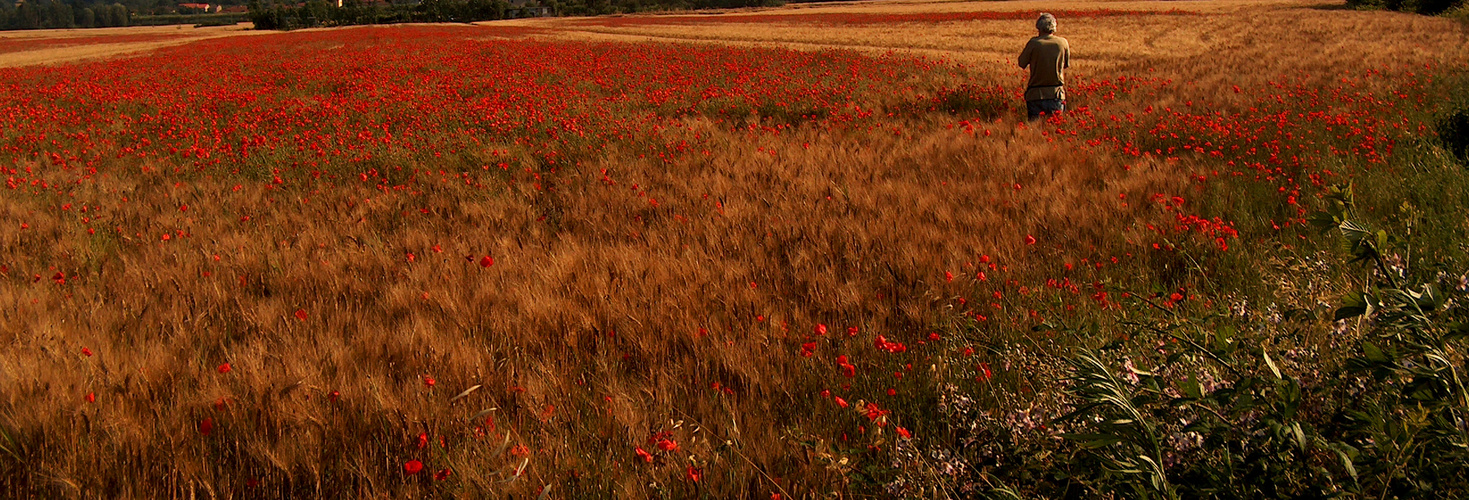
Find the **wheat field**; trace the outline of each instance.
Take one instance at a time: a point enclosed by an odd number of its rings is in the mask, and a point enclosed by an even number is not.
[[[1210,263],[1264,244],[1261,235],[1157,236],[1183,214],[1216,217],[1193,199],[1249,200],[1245,195],[1202,194],[1228,180],[1235,153],[1219,143],[1220,155],[1167,151],[1101,129],[1126,117],[1147,131],[1169,112],[1250,116],[1269,91],[1306,103],[1306,94],[1412,92],[1401,83],[1465,65],[1466,27],[1450,19],[1345,10],[1329,0],[1227,0],[1190,2],[854,2],[720,13],[514,20],[451,28],[454,44],[525,44],[525,64],[547,70],[524,81],[600,96],[565,106],[552,99],[525,108],[569,117],[551,138],[477,140],[452,117],[477,113],[474,88],[424,76],[465,63],[427,48],[399,48],[416,68],[393,91],[365,89],[352,71],[319,75],[311,64],[251,72],[252,65],[283,64],[250,51],[322,60],[426,27],[346,28],[275,34],[209,28],[176,37],[0,50],[10,116],[66,123],[0,131],[8,188],[0,200],[0,492],[17,498],[546,497],[850,497],[885,493],[859,477],[863,467],[889,464],[897,427],[920,436],[939,425],[931,410],[953,379],[1000,416],[1061,405],[1054,353],[1085,340],[1040,334],[1030,328],[1055,318],[1085,322],[1114,312],[1094,306],[1103,284],[1159,282],[1220,303],[1194,264],[1149,253],[1150,243],[1226,247]],[[832,109],[860,109],[850,121],[753,122],[681,110],[642,127],[657,140],[622,131],[615,97],[646,94],[657,114],[659,88],[618,87],[552,64],[660,50],[756,51],[750,62],[858,60],[852,72],[817,70],[791,88],[847,89]],[[1025,123],[1017,95],[1026,75],[1014,63],[1039,10],[1053,11],[1072,47],[1073,122]],[[143,100],[105,82],[80,83],[68,75],[101,74],[116,86],[178,81],[179,99],[234,117],[195,94],[229,98],[230,81],[208,92],[187,90],[213,76],[214,53],[249,77],[239,85],[278,85],[279,114],[246,124],[181,118],[196,108]],[[974,117],[926,107],[930,97],[967,84],[998,91],[1000,112]],[[379,133],[356,144],[325,137],[358,122],[393,123],[393,146]],[[667,80],[691,88],[718,87],[694,67],[723,54],[686,59]],[[1326,152],[1340,129],[1284,149],[1343,170]],[[322,97],[347,87],[406,104],[349,104]],[[1021,11],[1024,18],[935,20],[919,17]],[[1347,101],[1322,101],[1302,110],[1354,117]],[[148,28],[87,32],[91,36],[173,35],[175,30]],[[73,33],[25,33],[0,40],[67,40]],[[1297,217],[1282,201],[1279,219],[1232,221],[1251,228]],[[456,96],[429,107],[435,91]],[[141,140],[163,131],[179,141]],[[215,152],[185,157],[189,145]]]

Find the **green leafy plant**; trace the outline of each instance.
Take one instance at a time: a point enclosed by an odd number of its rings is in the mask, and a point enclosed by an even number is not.
[[[1368,385],[1358,407],[1345,411],[1346,439],[1362,450],[1360,460],[1384,493],[1419,494],[1434,492],[1437,484],[1449,479],[1462,485],[1466,474],[1465,460],[1469,460],[1469,435],[1466,431],[1465,413],[1469,408],[1469,394],[1464,385],[1464,339],[1469,336],[1469,326],[1445,307],[1449,299],[1433,282],[1412,287],[1403,282],[1406,272],[1384,262],[1384,251],[1401,241],[1381,230],[1373,231],[1357,221],[1351,186],[1333,189],[1333,198],[1320,222],[1333,221],[1354,261],[1370,262],[1370,277],[1361,290],[1347,294],[1333,315],[1336,320],[1364,319],[1369,329],[1361,341],[1359,354],[1345,362],[1347,372],[1368,375]]]
[[[1095,489],[1131,497],[1254,498],[1351,496],[1455,496],[1469,483],[1468,392],[1464,384],[1466,323],[1448,293],[1434,283],[1409,284],[1412,276],[1396,252],[1411,242],[1361,221],[1352,185],[1328,187],[1322,198],[1325,209],[1311,218],[1316,226],[1339,236],[1341,249],[1350,257],[1349,264],[1363,263],[1366,275],[1359,288],[1346,294],[1325,323],[1305,311],[1292,312],[1303,325],[1333,325],[1357,347],[1337,361],[1294,368],[1319,372],[1311,384],[1283,366],[1270,338],[1253,338],[1240,332],[1265,329],[1222,313],[1186,314],[1142,296],[1134,299],[1161,315],[1122,322],[1138,339],[1156,342],[1155,366],[1145,371],[1131,366],[1133,357],[1118,370],[1095,351],[1083,350],[1071,357],[1071,391],[1079,409],[1056,421],[1083,429],[1064,435],[1101,467],[1083,481]],[[1103,349],[1122,351],[1126,343],[1113,342]],[[1181,435],[1193,446],[1176,445]],[[1358,337],[1348,335],[1355,320]]]
[[[1083,416],[1089,417],[1092,432],[1065,434],[1066,438],[1078,442],[1082,448],[1098,455],[1104,468],[1109,472],[1145,480],[1148,488],[1134,488],[1133,493],[1139,498],[1153,497],[1178,498],[1164,471],[1162,444],[1156,425],[1143,410],[1164,397],[1158,378],[1149,372],[1136,372],[1141,378],[1139,384],[1129,384],[1112,372],[1096,353],[1084,351],[1068,361],[1073,369],[1071,394],[1085,403],[1080,408],[1059,420],[1063,422]]]

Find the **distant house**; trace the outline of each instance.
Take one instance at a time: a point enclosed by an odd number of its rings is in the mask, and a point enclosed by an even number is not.
[[[536,0],[509,0],[511,17],[543,17],[552,15],[552,9]]]
[[[179,3],[178,8],[198,10],[207,13],[219,13],[222,9],[222,5],[212,5],[205,3]]]

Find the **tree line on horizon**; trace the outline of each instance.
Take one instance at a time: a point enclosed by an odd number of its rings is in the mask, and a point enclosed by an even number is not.
[[[191,0],[0,0],[0,31],[12,30],[94,28],[176,24],[209,25],[231,24],[245,20],[244,12],[207,13],[195,8],[181,7],[179,3],[189,3]],[[248,0],[207,0],[198,2],[224,6],[244,6]]]
[[[11,3],[0,3],[0,30],[112,27],[124,27],[130,25],[131,17],[130,9],[121,3],[114,3],[55,0],[37,0],[17,4]]]

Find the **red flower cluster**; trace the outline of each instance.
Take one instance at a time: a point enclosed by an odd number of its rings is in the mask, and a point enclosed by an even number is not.
[[[855,377],[856,367],[849,362],[848,356],[844,355],[839,355],[836,359],[838,365],[841,369],[845,377],[850,378]]]
[[[907,351],[907,347],[901,343],[888,341],[883,335],[877,335],[874,341],[874,346],[878,349],[891,353],[901,353]]]
[[[888,410],[882,410],[874,403],[869,402],[865,404],[865,411],[863,414],[864,417],[880,426],[886,425],[886,416],[891,412]]]
[[[626,27],[654,25],[751,24],[806,24],[861,25],[919,23],[925,24],[985,20],[1033,20],[1039,15],[1038,11],[1019,10],[1009,11],[906,13],[881,14],[877,13],[827,13],[759,14],[689,15],[602,17],[579,21],[577,24],[616,27]],[[1056,10],[1052,12],[1059,18],[1087,18],[1120,16],[1191,15],[1195,13],[1180,10],[1156,11],[1135,11],[1104,9],[1083,10]]]

